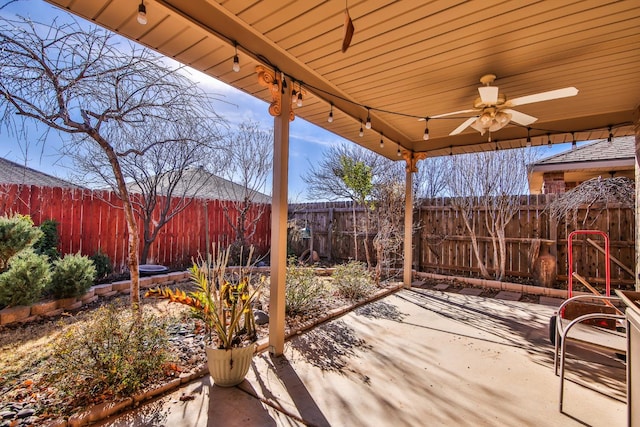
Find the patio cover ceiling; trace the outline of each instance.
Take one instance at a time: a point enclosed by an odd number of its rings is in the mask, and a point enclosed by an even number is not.
[[[511,124],[492,134],[493,142],[470,127],[456,137],[448,134],[472,114],[429,120],[430,140],[422,140],[426,122],[417,119],[471,108],[478,95],[479,79],[484,74],[497,74],[495,85],[510,98],[572,86],[580,90],[577,96],[519,106],[516,110],[539,118],[531,126],[532,145],[545,145],[550,137],[553,142],[607,138],[610,125],[615,136],[633,135],[633,113],[640,100],[640,7],[636,1],[440,1],[349,0],[348,9],[356,30],[346,54],[342,49],[345,2],[337,0],[145,0],[148,23],[141,26],[136,20],[138,2],[130,0],[46,0],[270,103],[270,91],[259,85],[255,69],[258,64],[285,72],[289,84],[303,81],[304,105],[293,109],[299,117],[394,160],[398,147],[434,156],[496,149],[526,145],[527,128]],[[373,126],[359,138],[360,121],[366,118],[369,106]],[[233,73],[234,41],[238,46],[241,70]],[[334,122],[327,122],[331,102],[333,106]],[[384,134],[384,149],[378,145]]]

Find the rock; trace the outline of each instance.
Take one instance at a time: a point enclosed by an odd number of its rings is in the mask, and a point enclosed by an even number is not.
[[[5,410],[5,411],[0,412],[0,419],[10,419],[14,418],[17,414],[18,413],[9,410]]]
[[[269,323],[269,318],[268,314],[261,310],[254,310],[254,314],[255,320],[257,325],[263,325]]]
[[[31,416],[35,414],[36,411],[34,409],[30,408],[24,408],[17,413],[17,418],[26,418]]]

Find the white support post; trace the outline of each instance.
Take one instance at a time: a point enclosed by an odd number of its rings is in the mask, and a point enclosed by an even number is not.
[[[287,251],[288,192],[289,127],[291,112],[291,98],[290,91],[285,90],[281,98],[281,113],[274,117],[274,145],[273,178],[271,222],[271,263],[270,286],[269,319],[269,353],[276,355],[282,355],[284,351],[285,325],[285,294]]]
[[[405,182],[405,218],[404,241],[403,283],[405,288],[410,288],[412,281],[413,242],[413,196],[412,183],[413,179],[412,168],[408,167],[407,166]]]

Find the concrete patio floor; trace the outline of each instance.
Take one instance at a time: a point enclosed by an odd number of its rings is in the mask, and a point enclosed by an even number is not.
[[[414,288],[400,291],[315,328],[288,341],[284,357],[273,357],[266,353],[256,355],[248,377],[240,386],[228,389],[212,386],[207,376],[168,395],[100,424],[106,426],[347,426],[568,426],[574,425],[621,426],[626,425],[625,370],[612,354],[596,354],[573,348],[573,354],[587,353],[594,362],[568,361],[564,414],[558,411],[559,378],[553,372],[553,347],[549,344],[547,325],[554,307]]]

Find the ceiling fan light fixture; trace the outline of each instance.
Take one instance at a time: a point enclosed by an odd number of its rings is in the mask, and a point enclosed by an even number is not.
[[[482,86],[478,88],[478,89],[482,103],[488,106],[492,106],[497,104],[498,100],[498,94],[499,90],[497,86]]]

